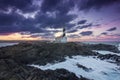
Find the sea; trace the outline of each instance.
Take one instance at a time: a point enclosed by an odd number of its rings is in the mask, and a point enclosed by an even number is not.
[[[18,44],[17,42],[0,42],[0,47],[3,47],[10,46]]]

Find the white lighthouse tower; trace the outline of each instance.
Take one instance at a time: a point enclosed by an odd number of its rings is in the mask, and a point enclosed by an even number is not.
[[[61,34],[61,32],[57,34],[59,34],[60,35],[56,35],[55,38],[55,42],[58,43],[66,43],[67,42],[66,31],[64,27]]]

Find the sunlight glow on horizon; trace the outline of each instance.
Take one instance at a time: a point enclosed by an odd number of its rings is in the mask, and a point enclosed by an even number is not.
[[[10,41],[14,40],[12,41],[17,40],[23,40],[32,41],[36,41],[41,40],[39,41],[44,40],[50,40],[50,41],[55,39],[47,39],[40,37],[31,37],[31,36],[27,34],[28,35],[22,35],[19,33],[12,33],[14,34],[6,35],[0,35],[0,40],[2,40],[9,41],[10,39]],[[112,35],[106,36],[105,35],[103,36],[95,37],[97,38],[90,36],[92,37],[88,36],[75,38],[69,38],[68,36],[68,42],[82,41],[119,41],[119,37],[117,36],[110,36]],[[57,37],[58,35],[62,35],[58,33]]]
[[[0,35],[0,40],[42,40],[42,38],[35,37],[35,38],[29,36],[31,35],[22,35],[19,33],[12,33],[14,34],[6,35]]]

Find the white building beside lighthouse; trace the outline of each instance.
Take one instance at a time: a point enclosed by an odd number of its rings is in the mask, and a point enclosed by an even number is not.
[[[56,34],[55,38],[55,42],[58,43],[66,43],[67,41],[66,32],[64,27],[62,31],[63,32],[56,33],[55,36]]]

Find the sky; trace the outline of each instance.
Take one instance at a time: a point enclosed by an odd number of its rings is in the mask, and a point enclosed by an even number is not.
[[[120,41],[120,0],[0,0],[0,40],[54,40],[55,34],[55,33],[60,32],[63,27],[66,29],[66,34],[69,42],[70,41]]]

